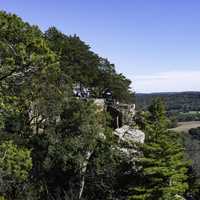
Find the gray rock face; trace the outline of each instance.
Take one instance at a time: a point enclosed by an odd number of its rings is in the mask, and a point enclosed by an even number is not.
[[[129,127],[131,126],[125,125],[120,128],[115,129],[114,133],[118,138],[119,136],[119,140],[130,142],[140,143],[144,143],[145,138],[145,134],[140,130]]]
[[[141,156],[142,152],[141,153],[139,149],[138,151],[138,143],[143,144],[145,139],[145,135],[141,130],[133,128],[127,125],[122,126],[122,127],[115,129],[114,134],[118,139],[118,145],[117,149],[118,149],[120,153],[124,154],[131,163],[132,161],[132,165],[135,171],[137,171],[137,169],[135,165],[135,160],[137,160],[137,158]]]

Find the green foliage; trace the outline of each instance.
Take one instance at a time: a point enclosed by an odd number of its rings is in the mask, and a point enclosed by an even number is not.
[[[198,127],[196,128],[194,128],[190,129],[188,134],[184,134],[184,143],[186,150],[187,155],[192,161],[191,165],[188,171],[189,181],[188,179],[189,187],[189,194],[193,194],[191,195],[195,198],[193,199],[199,199],[200,197],[199,188],[200,190],[200,181],[199,177],[200,171],[199,165],[200,161],[199,156],[199,143],[200,137],[199,132],[200,134],[200,128]]]
[[[101,175],[100,171],[104,170],[104,175],[111,177],[108,173],[112,170],[110,166],[113,152],[111,131],[108,127],[107,114],[99,110],[92,102],[79,100],[72,97],[72,91],[76,85],[90,89],[92,97],[101,97],[103,91],[108,87],[113,91],[113,96],[117,99],[122,99],[127,101],[131,93],[129,90],[130,81],[120,74],[116,73],[114,66],[91,51],[89,46],[87,45],[76,36],[67,36],[61,33],[54,28],[50,28],[44,35],[37,26],[31,26],[23,21],[15,15],[0,12],[0,53],[1,57],[0,74],[0,110],[1,138],[11,138],[13,143],[3,143],[10,151],[11,160],[3,160],[1,164],[4,166],[2,173],[7,174],[4,178],[4,183],[2,187],[2,192],[7,199],[52,199],[77,198],[84,177],[86,183],[83,187],[83,195],[87,196],[87,192],[91,186],[88,182],[94,173],[99,174],[99,181],[94,176],[92,180],[97,183],[103,178],[105,183],[105,188],[112,187],[108,178],[106,179]],[[27,170],[28,164],[25,156],[30,156],[32,161],[32,171]],[[30,155],[30,150],[21,150],[14,144],[17,143],[32,150]],[[82,171],[86,162],[88,166],[87,171]],[[101,191],[107,198],[108,188],[107,192]],[[105,155],[104,151],[111,152]],[[20,195],[16,194],[23,189]],[[94,184],[97,190],[98,184]],[[88,154],[92,155],[87,159]],[[23,158],[24,163],[19,159]]]
[[[31,170],[32,166],[32,160],[30,155],[30,151],[24,148],[20,148],[15,145],[12,141],[7,141],[9,142],[3,142],[0,146],[0,180],[1,178],[0,185],[0,194],[7,198],[8,199],[12,199],[17,197],[18,196],[17,191],[23,184],[28,178],[30,170]]]
[[[57,163],[52,163],[51,158],[57,157],[57,161],[60,158],[63,163],[63,170],[71,166],[66,163],[70,163],[78,168],[80,167],[85,158],[86,154],[94,149],[97,144],[97,141],[102,139],[103,135],[100,134],[105,134],[103,118],[100,113],[96,111],[96,107],[90,102],[81,102],[80,100],[72,99],[65,107],[63,112],[61,116],[61,120],[59,123],[56,133],[58,134],[50,136],[49,154],[49,159],[45,160],[47,166],[49,167]]]
[[[5,142],[0,145],[1,158],[0,159],[0,170],[4,173],[15,178],[19,181],[23,181],[27,179],[28,175],[29,172],[32,167],[32,161],[30,157],[30,151],[25,149],[21,149],[12,143],[14,142],[8,141],[10,142]]]
[[[90,89],[90,92],[93,97],[101,97],[105,89],[109,88],[113,93],[114,98],[121,101],[128,102],[133,101],[133,94],[130,90],[131,81],[121,74],[118,74],[115,69],[115,66],[106,59],[100,57],[89,49],[91,48],[78,38],[76,35],[72,36],[67,36],[60,32],[53,26],[46,31],[45,36],[51,48],[59,57],[60,67],[63,73],[70,77],[73,83],[78,85],[82,88],[84,87]]]
[[[144,129],[147,137],[144,145],[141,145],[141,149],[143,156],[137,160],[137,164],[141,166],[140,177],[138,181],[137,186],[133,187],[132,192],[134,194],[129,197],[130,200],[139,199],[166,200],[175,199],[175,195],[184,195],[184,194],[188,187],[187,182],[187,164],[184,160],[184,150],[182,146],[178,141],[178,137],[172,133],[167,130],[165,112],[162,102],[159,99],[154,101],[154,104],[149,107],[149,113],[146,117],[146,121]]]
[[[199,140],[200,138],[200,127],[196,127],[198,128],[193,128],[189,130],[189,134],[194,138]]]
[[[200,121],[200,112],[198,111],[199,112],[193,111],[189,112],[181,112],[176,114],[175,116],[177,119],[177,120],[181,122],[181,121],[185,122],[183,121]]]
[[[61,72],[57,56],[54,52],[50,50],[47,43],[44,38],[43,33],[35,26],[31,26],[27,23],[23,22],[19,17],[1,12],[0,15],[0,41],[1,47],[0,54],[1,52],[0,79],[0,92],[1,112],[2,124],[13,124],[18,120],[20,129],[13,130],[13,132],[27,135],[31,132],[38,132],[41,128],[53,126],[52,123],[61,111],[62,105],[66,96],[70,93],[69,86],[66,85],[67,79]],[[18,119],[15,118],[19,115]]]
[[[198,92],[181,92],[179,93],[162,93],[142,94],[136,94],[136,103],[137,109],[147,110],[149,105],[151,104],[154,98],[161,98],[164,100],[166,107],[167,115],[171,118],[175,118],[179,121],[199,121],[200,119],[200,113],[199,115],[200,107],[199,101],[200,93]]]
[[[200,110],[200,106],[199,101],[200,93],[198,92],[176,92],[174,93],[162,93],[142,94],[136,94],[136,104],[138,108],[141,108],[147,110],[149,105],[151,105],[153,99],[157,98],[161,98],[165,101],[167,113],[168,112],[172,113],[177,112],[181,112],[198,111]]]
[[[134,162],[119,150],[119,146],[125,148],[135,148],[135,144],[120,144],[115,139],[109,126],[110,118],[106,112],[97,107],[91,99],[75,98],[72,91],[78,86],[82,89],[88,89],[91,97],[102,97],[103,92],[107,89],[111,90],[114,99],[123,102],[133,102],[133,94],[130,90],[131,81],[123,75],[116,72],[115,66],[106,59],[100,57],[90,49],[90,47],[77,36],[67,36],[53,27],[42,33],[37,26],[32,26],[24,22],[17,16],[0,11],[0,140],[0,199],[15,200],[25,199],[29,200],[78,199],[93,199],[97,200],[114,199],[126,199],[130,193],[130,199],[175,199],[176,194],[182,195],[187,188],[185,172],[186,168],[183,159],[182,146],[177,142],[177,138],[166,130],[167,121],[164,108],[161,101],[156,101],[144,115],[140,124],[146,135],[146,143],[140,147],[144,156],[136,162],[140,170],[136,172]],[[132,190],[128,191],[131,185]]]
[[[56,28],[52,27],[45,33],[46,38],[48,41],[52,50],[56,52],[59,55],[60,59],[60,66],[63,72],[71,77],[74,82],[83,84],[83,86],[87,87],[93,85],[97,75],[98,57],[96,54],[91,51],[89,46],[87,45],[82,41],[81,41],[79,37],[75,35],[73,36],[67,36],[58,31]]]

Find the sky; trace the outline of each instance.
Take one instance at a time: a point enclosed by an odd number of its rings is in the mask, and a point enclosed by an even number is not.
[[[200,0],[99,0],[0,0],[0,9],[8,12],[15,13],[23,19],[31,24],[37,24],[43,32],[51,26],[56,26],[59,30],[68,35],[76,34],[91,47],[91,49],[103,57],[108,58],[111,62],[115,64],[117,71],[122,73],[132,80],[132,87],[135,92],[168,92],[191,91],[200,91]]]

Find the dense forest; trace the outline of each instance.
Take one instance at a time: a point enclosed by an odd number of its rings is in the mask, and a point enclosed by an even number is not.
[[[122,74],[117,72],[114,65],[107,59],[101,57],[92,51],[89,46],[76,35],[70,36],[64,34],[55,27],[50,27],[46,32],[42,32],[38,26],[33,26],[25,22],[16,15],[0,12],[0,200],[132,200],[179,200],[194,197],[198,199],[199,190],[190,170],[190,162],[186,162],[184,150],[180,136],[168,130],[166,112],[163,102],[159,99],[154,100],[148,107],[146,112],[139,115],[132,126],[139,128],[145,133],[145,144],[130,142],[119,142],[113,134],[110,114],[105,110],[100,110],[94,102],[94,98],[104,98],[104,91],[108,90],[112,92],[112,98],[116,101],[128,104],[134,102],[134,94],[130,88],[131,81]]]
[[[199,121],[200,119],[200,92],[180,92],[174,93],[176,92],[172,93],[157,93],[145,94],[139,93],[135,95],[135,99],[137,108],[138,109],[146,110],[151,103],[154,98],[162,98],[165,103],[167,112],[169,116],[174,116],[176,117],[178,121]]]
[[[154,93],[146,94],[140,93],[136,94],[136,100],[138,108],[147,108],[151,103],[153,99],[158,97],[162,98],[165,102],[167,111],[177,111],[181,112],[196,111],[200,111],[200,92],[172,92],[170,93]]]

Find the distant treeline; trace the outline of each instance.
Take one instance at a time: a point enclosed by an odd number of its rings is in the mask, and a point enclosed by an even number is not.
[[[175,93],[154,93],[148,94],[140,93],[136,94],[136,103],[137,109],[147,109],[147,108],[151,103],[153,99],[159,97],[163,99],[165,103],[167,111],[173,112],[181,112],[196,111],[200,111],[200,92],[179,92]]]

